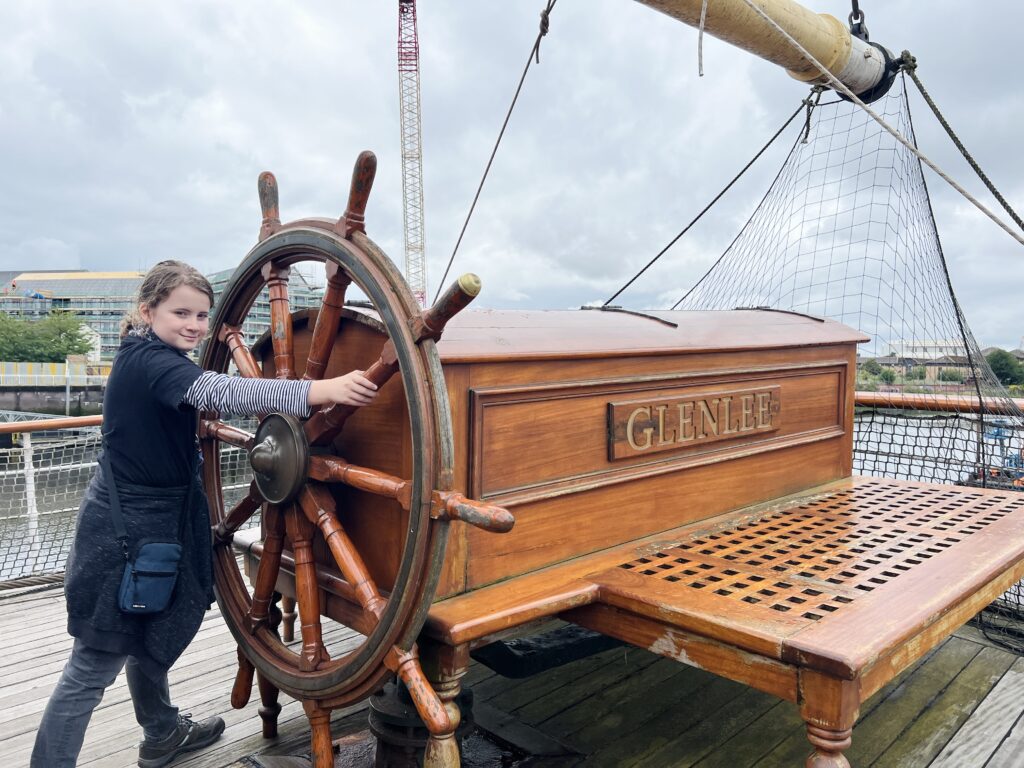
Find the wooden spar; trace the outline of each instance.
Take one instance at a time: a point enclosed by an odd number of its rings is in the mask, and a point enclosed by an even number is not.
[[[758,6],[842,82],[857,95],[869,92],[885,80],[887,73],[885,57],[879,49],[852,35],[841,21],[830,15],[816,13],[791,0],[755,0]],[[786,69],[793,78],[810,83],[824,82],[820,71],[774,28],[743,0],[715,0],[707,4],[704,27],[707,33]],[[699,0],[636,0],[650,7],[694,27],[699,27],[703,1]]]
[[[979,398],[970,396],[935,394],[917,394],[866,392],[856,392],[855,404],[859,407],[894,408],[939,412],[980,413]],[[984,398],[984,413],[988,415],[1004,415],[1011,416],[1024,409],[1024,399],[996,398]]]

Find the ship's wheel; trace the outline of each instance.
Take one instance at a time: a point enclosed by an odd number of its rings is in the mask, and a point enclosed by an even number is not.
[[[224,373],[233,361],[241,376],[320,379],[337,347],[346,345],[345,334],[339,333],[346,289],[354,282],[370,300],[385,336],[378,360],[366,369],[366,376],[380,386],[397,374],[404,394],[410,439],[406,478],[347,462],[334,448],[355,407],[324,407],[304,421],[281,414],[266,414],[253,435],[204,413],[199,431],[215,541],[214,569],[217,600],[239,648],[240,682],[251,687],[253,668],[270,684],[304,701],[333,709],[367,697],[393,673],[402,678],[431,733],[449,738],[455,725],[425,679],[414,646],[437,586],[450,520],[459,519],[496,531],[508,530],[514,521],[507,511],[473,502],[452,491],[452,435],[446,391],[435,343],[448,319],[466,305],[479,290],[479,281],[470,274],[460,279],[433,308],[421,312],[400,272],[365,234],[363,214],[377,163],[372,153],[363,152],[357,161],[347,210],[340,219],[304,219],[282,225],[279,219],[276,180],[267,172],[258,180],[263,219],[259,241],[241,263],[221,296],[200,365]],[[404,530],[393,534],[402,547],[386,588],[378,588],[360,548],[346,530],[339,505],[342,484],[390,499],[403,510]],[[302,353],[308,357],[301,372],[297,365],[293,328],[299,317],[289,307],[288,278],[292,265],[307,261],[323,263],[327,278],[324,296]],[[345,622],[365,636],[359,646],[332,659],[322,639],[320,593],[325,572],[334,572],[334,591],[347,605]],[[282,551],[293,564],[295,593],[301,618],[302,646],[294,650],[279,639],[271,614],[282,567]],[[221,443],[246,450],[255,476],[247,495],[229,510],[224,509],[219,454]],[[251,596],[230,545],[233,534],[258,511],[262,510],[262,550]],[[271,353],[261,366],[239,330],[263,288],[269,289]],[[314,722],[314,756],[326,748]],[[329,554],[314,556],[315,547]]]

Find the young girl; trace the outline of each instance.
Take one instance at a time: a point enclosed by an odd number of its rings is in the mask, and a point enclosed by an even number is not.
[[[164,767],[182,753],[202,748],[219,738],[225,723],[217,716],[196,723],[171,704],[166,672],[191,641],[213,599],[210,534],[207,503],[197,477],[196,418],[199,409],[248,415],[273,411],[308,417],[311,406],[332,404],[367,405],[376,397],[376,386],[356,370],[338,378],[315,381],[244,379],[202,370],[187,357],[206,337],[214,294],[209,282],[195,269],[178,261],[163,261],[149,270],[139,289],[137,309],[122,322],[122,340],[104,393],[104,462],[114,477],[97,468],[83,500],[65,578],[69,632],[75,639],[71,656],[43,714],[31,759],[32,768],[70,768],[75,765],[92,712],[124,666],[137,720],[144,730],[137,763],[144,768]],[[179,540],[183,549],[172,603],[160,614],[121,613],[116,598],[126,561],[110,515],[111,483],[115,485],[131,543],[147,538]]]

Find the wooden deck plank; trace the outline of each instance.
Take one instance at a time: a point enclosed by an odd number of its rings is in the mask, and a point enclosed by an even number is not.
[[[686,670],[686,666],[657,656],[652,663],[642,668],[632,671],[623,678],[588,697],[586,706],[572,706],[553,713],[537,725],[547,731],[572,736],[597,723],[602,723],[601,728],[621,728],[627,732],[628,725],[624,721],[623,715],[643,709],[635,705],[638,699],[658,699],[659,684],[676,688],[681,687],[678,677]],[[603,722],[609,715],[614,722]]]
[[[788,702],[778,701],[775,706],[763,713],[740,732],[695,764],[700,768],[734,768],[738,766],[753,766],[789,737],[808,753],[810,745],[806,745],[805,728],[797,707]],[[923,664],[935,654],[936,649],[917,661],[895,679],[869,699],[862,708],[861,721],[867,720],[875,709],[883,703],[888,696]]]
[[[763,692],[748,688],[738,696],[727,702],[709,717],[703,719],[671,740],[667,744],[646,756],[645,765],[661,765],[688,768],[716,750],[720,749],[724,743],[744,729],[778,704],[779,698]]]
[[[659,762],[649,761],[649,757],[667,744],[678,734],[694,726],[706,717],[713,717],[720,708],[747,690],[746,686],[732,681],[706,674],[706,683],[696,690],[688,705],[672,707],[659,713],[626,738],[615,742],[604,749],[590,754],[582,764],[591,768],[603,768],[611,766],[648,766],[663,765]]]
[[[592,697],[626,679],[642,672],[657,661],[657,656],[631,648],[612,650],[604,667],[587,674],[573,679],[570,685],[535,698],[510,712],[525,722],[535,725],[585,701],[589,705]],[[626,663],[627,654],[636,654],[636,658]]]
[[[197,717],[205,717],[207,712],[216,712],[223,708],[225,695],[229,695],[235,674],[233,648],[229,658],[231,663],[225,664],[223,647],[212,646],[213,653],[196,654],[187,656],[188,663],[172,668],[169,678],[174,701],[183,712],[190,711],[195,713]],[[94,730],[102,729],[113,722],[119,729],[127,708],[127,716],[134,723],[130,697],[123,672],[106,693],[103,700],[94,712],[90,727]],[[56,681],[56,675],[50,685],[43,689],[44,695],[33,700],[18,717],[8,722],[5,729],[13,744],[20,743],[13,737],[27,733],[27,742],[34,738],[34,731],[53,685]],[[254,692],[254,699],[258,701],[258,693]]]
[[[497,708],[507,712],[512,712],[539,697],[572,684],[573,680],[616,663],[616,648],[578,661],[568,666],[572,666],[572,679],[563,674],[543,674],[521,679],[508,679],[496,677],[476,687],[475,694]],[[620,659],[622,651],[618,651]]]
[[[810,750],[796,707],[703,671],[630,648],[609,651],[530,678],[509,681],[474,663],[466,677],[478,699],[578,750],[581,755],[536,759],[535,768],[606,766],[729,768],[797,768]],[[853,766],[886,765],[973,768],[1019,768],[1024,750],[1024,661],[992,646],[972,629],[938,647],[864,705],[849,755]],[[279,755],[308,753],[309,727],[299,704],[283,694],[278,740],[262,739],[257,692],[243,710],[231,710],[228,696],[235,672],[234,641],[215,609],[209,613],[194,642],[170,675],[175,703],[202,718],[216,713],[227,720],[225,736],[210,748],[175,764],[176,768],[249,768],[244,756],[256,754]],[[42,638],[19,627],[19,638],[36,653],[0,659],[0,765],[26,765],[38,720],[72,643],[63,631],[63,596],[47,592],[14,602],[4,600],[8,618],[24,606],[45,628]],[[135,764],[139,734],[122,674],[95,713],[80,764],[89,768],[127,768]],[[364,705],[334,714],[335,736],[366,728]],[[328,624],[327,637],[340,648],[359,639],[343,627]],[[35,676],[20,674],[27,665],[35,668]],[[18,682],[10,687],[7,679],[17,672]]]
[[[565,740],[579,751],[587,754],[599,752],[619,740],[633,738],[634,734],[642,732],[649,722],[667,710],[679,707],[696,698],[712,679],[705,673],[691,666],[674,664],[681,669],[675,673],[669,673],[664,665],[674,665],[666,659],[660,664],[665,677],[638,696],[624,698],[620,704],[607,707],[603,713],[599,712],[588,722],[589,707],[579,707],[576,719],[584,721],[581,726],[566,731]]]
[[[1018,768],[1024,764],[1024,714],[1016,720],[1012,730],[1000,744],[996,751],[985,764],[986,768]]]
[[[196,638],[169,676],[174,700],[183,711],[194,711],[199,718],[218,713],[234,723],[232,731],[245,741],[245,745],[221,739],[208,766],[222,766],[228,758],[224,750],[248,749],[252,752],[267,746],[259,734],[258,693],[240,714],[230,710],[228,698],[235,672],[234,642],[216,607],[207,614]],[[46,663],[29,666],[36,675],[14,684],[8,687],[8,674],[3,675],[4,684],[0,698],[0,718],[5,723],[0,740],[0,755],[9,756],[14,765],[26,764],[41,713],[67,658],[72,641],[63,628],[63,598],[48,602],[47,610],[60,614],[57,621],[46,620],[46,626],[59,626],[61,631],[46,633],[46,645],[36,649]],[[90,724],[80,765],[135,765],[139,735],[123,673],[107,691]],[[282,694],[282,723],[291,722],[292,729],[308,738],[308,725],[299,704]],[[325,626],[325,640],[338,650],[357,641],[352,630],[328,622]]]
[[[1018,659],[979,705],[931,764],[931,768],[961,768],[965,766],[984,766],[1000,745],[992,742],[991,733],[995,731],[1011,732],[1022,716],[1020,705],[1024,700],[1024,659]]]
[[[893,689],[883,705],[872,710],[854,726],[852,747],[846,753],[852,765],[869,766],[882,753],[949,682],[958,673],[980,652],[981,646],[969,642],[956,639],[940,647],[929,661],[920,668],[918,672]],[[802,724],[755,765],[759,768],[787,768],[799,764],[811,750]]]
[[[986,647],[960,672],[882,755],[873,763],[880,768],[908,768],[928,766],[1012,665],[1016,657],[1006,651]],[[1024,764],[1024,755],[1019,756]]]

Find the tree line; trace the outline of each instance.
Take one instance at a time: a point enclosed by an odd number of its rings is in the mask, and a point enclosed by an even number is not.
[[[985,356],[993,372],[1003,385],[1024,384],[1024,366],[1011,354],[1005,350],[997,349]]]
[[[22,320],[0,312],[0,362],[64,362],[68,356],[87,354],[90,350],[90,342],[83,334],[83,323],[77,316],[66,312],[55,312],[40,320]]]

